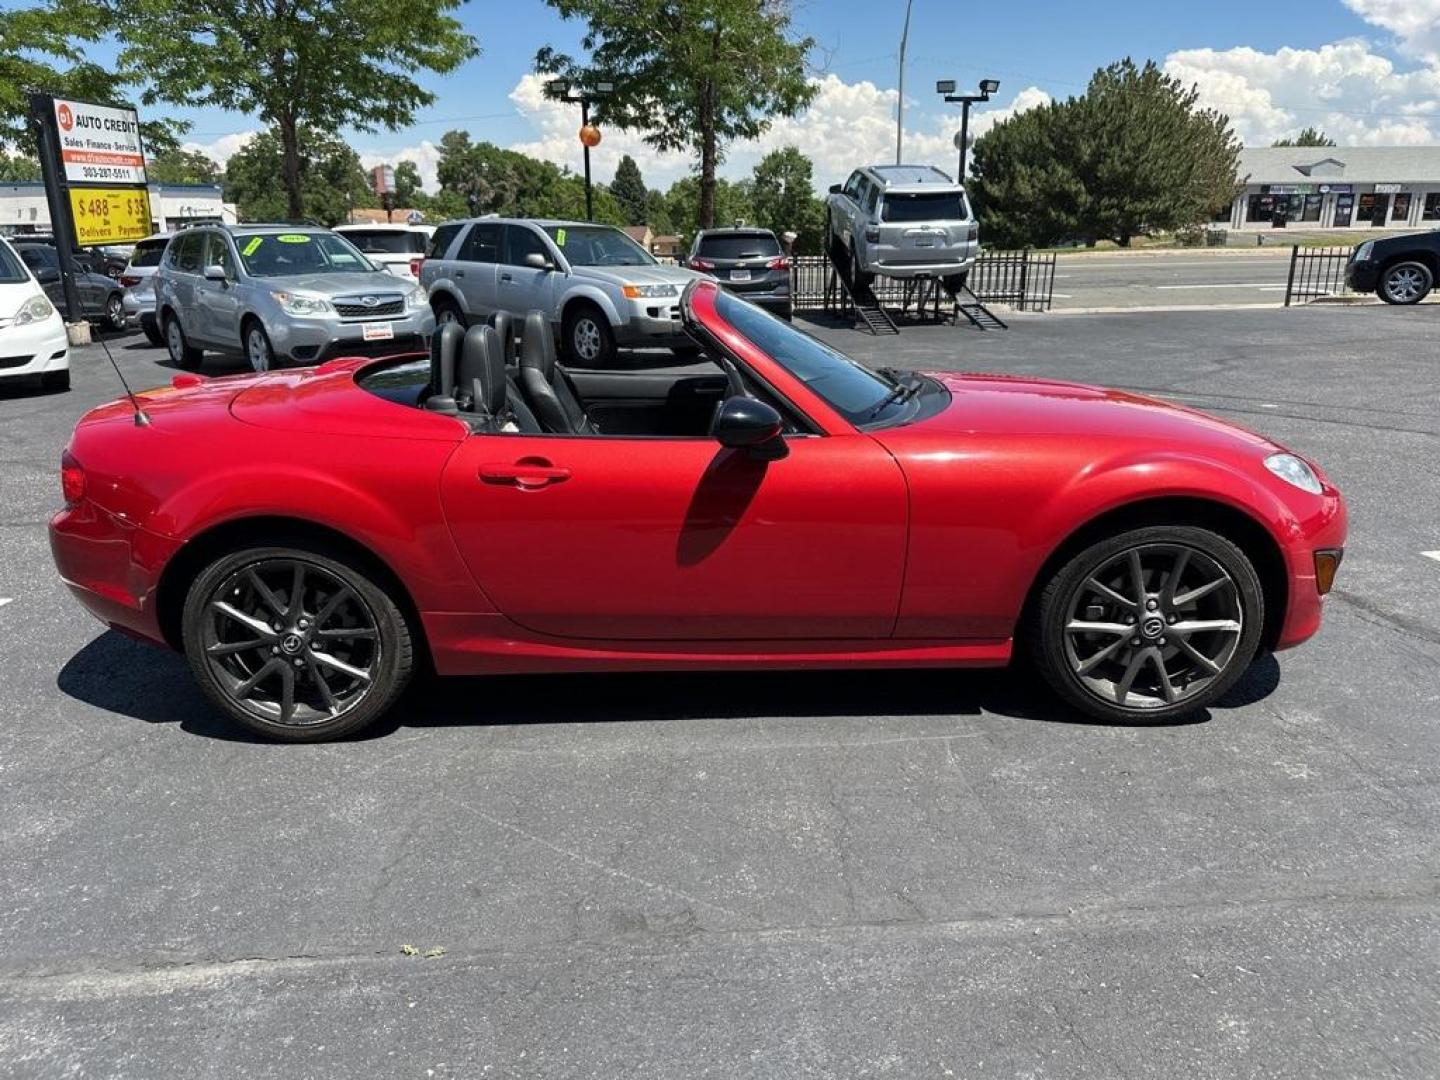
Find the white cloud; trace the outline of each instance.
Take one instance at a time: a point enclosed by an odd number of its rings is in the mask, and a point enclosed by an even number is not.
[[[183,144],[183,149],[204,154],[209,157],[223,169],[230,157],[249,143],[260,132],[253,130],[224,135],[209,143],[187,142]]]
[[[1344,0],[1346,6],[1366,21],[1395,34],[1401,51],[1433,65],[1440,61],[1440,0]]]
[[[832,73],[816,80],[817,93],[810,107],[796,118],[778,117],[762,137],[730,145],[720,174],[736,179],[746,176],[766,152],[794,144],[814,162],[817,191],[843,180],[856,165],[894,160],[896,90],[880,88],[867,80],[848,84]],[[508,97],[538,132],[537,138],[514,144],[509,148],[579,170],[582,154],[577,135],[580,123],[578,107],[548,101],[543,94],[544,78],[534,74],[523,77]],[[592,152],[592,168],[597,181],[609,181],[623,153],[636,159],[649,186],[663,188],[692,171],[694,159],[687,153],[659,153],[646,145],[640,133],[606,129],[601,145]],[[955,155],[952,138],[959,125],[959,113],[930,119],[917,127],[906,125],[903,156],[907,162],[933,163],[952,172]],[[972,113],[971,129],[978,136],[1001,119],[1051,100],[1045,92],[1033,86],[1019,93],[1008,106]]]

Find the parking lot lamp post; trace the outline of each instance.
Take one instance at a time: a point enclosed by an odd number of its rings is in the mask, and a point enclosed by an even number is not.
[[[996,79],[984,79],[980,81],[978,94],[968,95],[958,95],[954,93],[956,80],[937,80],[936,91],[942,95],[947,103],[960,103],[962,107],[962,121],[958,151],[958,166],[957,183],[964,183],[966,164],[968,137],[968,120],[970,105],[975,102],[988,102],[993,94],[998,91],[1000,84]]]
[[[598,81],[587,87],[578,86],[567,81],[557,79],[550,82],[547,87],[551,97],[559,100],[580,104],[582,113],[582,125],[579,136],[583,149],[586,208],[586,219],[593,222],[593,197],[590,154],[592,147],[598,145],[601,137],[598,129],[590,123],[589,111],[592,103],[597,99],[611,94],[614,90],[614,82]]]

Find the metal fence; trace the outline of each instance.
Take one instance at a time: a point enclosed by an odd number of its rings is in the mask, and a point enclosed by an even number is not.
[[[1349,291],[1345,281],[1345,271],[1353,249],[1348,247],[1304,248],[1293,246],[1292,251],[1284,306],[1291,306],[1292,301],[1307,301],[1322,297],[1348,295]]]
[[[984,251],[970,272],[967,284],[980,302],[1005,304],[1019,310],[1048,311],[1051,305],[1056,261],[1055,252],[1021,251]],[[830,284],[831,264],[825,255],[801,255],[791,259],[792,305],[798,310],[824,308],[828,289],[833,295],[834,287]],[[882,276],[874,279],[872,290],[880,303],[888,307],[907,307],[916,301],[914,283]]]

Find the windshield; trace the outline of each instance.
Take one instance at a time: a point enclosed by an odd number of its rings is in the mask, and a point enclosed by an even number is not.
[[[906,223],[911,222],[962,220],[968,217],[962,194],[958,192],[935,192],[931,193],[892,193],[885,196],[881,211],[881,221]]]
[[[29,275],[21,261],[12,251],[8,244],[0,243],[0,284],[14,284],[29,281]]]
[[[891,418],[907,409],[898,399],[880,408],[894,387],[876,374],[825,344],[755,306],[723,290],[716,295],[716,309],[724,320],[852,423],[859,425]]]
[[[428,238],[424,233],[416,231],[386,230],[346,230],[342,235],[366,254],[420,255],[426,251]]]
[[[136,245],[130,259],[130,267],[154,267],[159,265],[169,240],[143,241]]]
[[[758,257],[772,257],[781,255],[779,243],[773,235],[766,234],[708,235],[701,238],[697,250],[699,256],[729,260]]]
[[[543,227],[572,266],[643,266],[656,265],[656,260],[626,235],[617,229],[600,226],[550,226]]]
[[[346,240],[334,233],[297,231],[285,233],[235,234],[234,240],[246,272],[254,277],[276,277],[307,274],[348,272],[376,272],[377,268]]]

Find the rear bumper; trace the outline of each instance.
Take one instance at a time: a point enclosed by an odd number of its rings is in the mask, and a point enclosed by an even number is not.
[[[156,603],[160,572],[180,546],[178,541],[158,536],[116,517],[87,499],[54,515],[49,524],[50,550],[60,576],[82,606],[103,624],[164,644]]]

